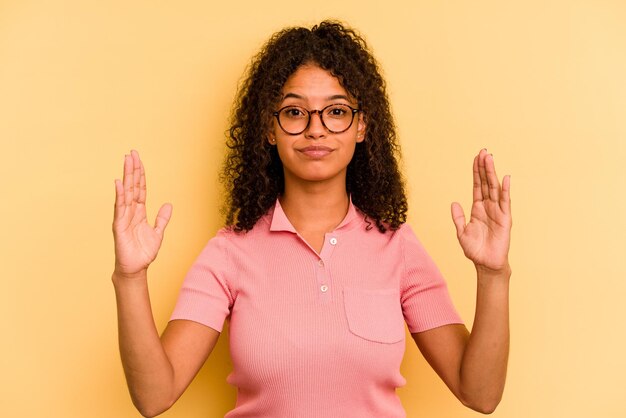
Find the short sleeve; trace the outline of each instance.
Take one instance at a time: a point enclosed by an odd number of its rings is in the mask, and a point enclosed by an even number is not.
[[[200,323],[221,332],[225,320],[228,316],[233,303],[231,291],[228,285],[228,267],[227,234],[220,231],[217,236],[210,240],[189,270],[183,282],[174,311],[169,320],[185,319]]]
[[[409,225],[405,224],[397,232],[401,234],[404,262],[404,272],[401,284],[401,300],[404,318],[411,333],[421,332],[447,324],[462,324],[463,322],[453,305],[444,278],[435,264],[415,235]]]

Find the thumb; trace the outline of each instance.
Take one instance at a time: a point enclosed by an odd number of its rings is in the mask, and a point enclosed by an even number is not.
[[[162,235],[171,217],[173,208],[171,204],[167,203],[162,205],[158,212],[155,222],[155,231],[160,235]]]
[[[452,219],[456,227],[457,237],[460,237],[463,233],[466,225],[466,221],[465,217],[464,212],[460,204],[454,201],[451,206],[451,211]]]

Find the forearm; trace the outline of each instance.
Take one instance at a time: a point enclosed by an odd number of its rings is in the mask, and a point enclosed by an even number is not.
[[[146,273],[142,272],[138,277],[130,279],[118,277],[114,272],[112,279],[115,289],[117,304],[119,344],[122,363],[130,393],[134,404],[144,416],[153,416],[167,409],[173,401],[172,397],[174,377],[173,369],[161,342],[153,319],[148,290]]]
[[[505,271],[496,273],[477,269],[478,279],[476,309],[474,322],[467,346],[463,356],[460,374],[460,392],[462,400],[469,406],[482,412],[491,413],[498,404],[503,392],[506,376],[509,348],[509,281],[511,273],[508,265]]]

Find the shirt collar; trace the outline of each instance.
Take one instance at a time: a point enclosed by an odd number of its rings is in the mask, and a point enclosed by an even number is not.
[[[278,199],[277,198],[273,211],[270,215],[271,216],[270,227],[270,231],[285,231],[295,233],[297,232],[287,217]],[[359,219],[359,214],[356,208],[353,204],[351,198],[350,198],[348,210],[346,215],[340,224],[333,230],[336,231],[343,229],[347,229],[354,224]]]

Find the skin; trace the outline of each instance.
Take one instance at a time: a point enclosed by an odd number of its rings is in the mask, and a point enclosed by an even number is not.
[[[466,406],[483,413],[492,413],[500,401],[505,383],[509,349],[509,281],[511,274],[508,258],[511,225],[510,176],[505,176],[501,185],[496,174],[493,156],[483,148],[473,161],[473,203],[468,224],[460,204],[452,203],[451,211],[459,242],[467,258],[474,263],[477,273],[477,293],[475,317],[471,335],[463,325],[448,325],[412,335],[423,355],[454,394]]]
[[[329,133],[322,124],[318,115],[312,115],[308,129],[299,135],[290,135],[284,132],[275,119],[270,134],[270,144],[276,145],[284,168],[285,178],[285,190],[280,199],[281,205],[288,218],[302,237],[317,253],[321,251],[325,233],[333,230],[345,218],[350,201],[345,187],[346,181],[347,167],[354,153],[356,144],[364,140],[366,127],[362,115],[358,113],[358,117],[347,131],[337,134]],[[347,104],[353,107],[358,107],[338,81],[326,71],[314,65],[303,65],[286,82],[283,88],[283,99],[277,108],[295,104],[310,110],[321,109],[330,104]],[[308,156],[302,151],[312,147],[321,147],[331,150],[326,156]]]
[[[220,332],[192,321],[178,320],[169,322],[160,338],[152,314],[147,285],[147,268],[156,259],[173,207],[167,203],[160,208],[153,227],[148,222],[146,216],[146,183],[145,170],[137,152],[133,151],[124,159],[124,178],[115,181],[116,197],[113,227],[116,261],[112,280],[116,291],[120,353],[133,403],[144,416],[155,416],[170,408],[187,387],[215,346]],[[448,325],[412,335],[423,355],[458,399],[471,408],[484,413],[493,412],[501,397],[504,385],[509,346],[508,301],[510,270],[508,259],[511,223],[510,198],[510,178],[505,176],[501,185],[496,174],[493,157],[482,149],[473,161],[473,203],[468,223],[459,203],[453,203],[451,210],[460,245],[467,257],[475,264],[477,273],[477,299],[474,325],[471,333],[462,325]],[[360,113],[349,130],[339,134],[330,133],[323,126],[318,116],[314,115],[307,130],[295,136],[284,133],[275,120],[267,139],[272,146],[276,146],[284,166],[285,191],[280,200],[287,217],[313,250],[321,252],[324,233],[331,231],[345,218],[349,203],[345,185],[347,167],[357,143],[365,140],[366,126]],[[296,104],[310,110],[318,109],[335,102],[356,106],[336,78],[313,64],[299,68],[284,84],[282,106]],[[312,146],[326,151],[319,153],[306,153],[302,150]]]
[[[172,214],[172,205],[164,204],[158,212],[154,226],[149,225],[146,216],[146,179],[145,172],[137,151],[132,151],[130,155],[125,156],[123,181],[115,180],[116,197],[113,226],[116,259],[114,272],[112,276],[117,302],[119,347],[128,387],[134,404],[143,416],[150,417],[155,416],[170,408],[189,384],[216,344],[220,332],[190,321],[171,321],[160,338],[153,318],[148,291],[147,270],[156,257],[162,241],[164,231]]]

